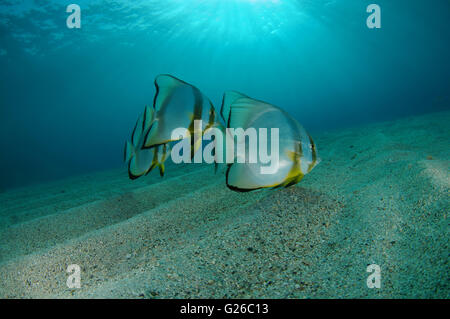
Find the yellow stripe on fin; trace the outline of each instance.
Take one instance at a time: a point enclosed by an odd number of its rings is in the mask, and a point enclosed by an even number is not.
[[[167,154],[169,153],[169,146],[166,144],[164,144],[163,147],[161,158],[158,158],[158,164],[160,172],[160,176],[163,177],[165,172],[165,167],[164,162],[165,162],[167,158]]]

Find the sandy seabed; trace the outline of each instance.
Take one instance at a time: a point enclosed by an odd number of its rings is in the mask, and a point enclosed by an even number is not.
[[[168,166],[166,178],[160,179],[157,171],[135,181],[129,181],[125,169],[103,172],[45,184],[16,189],[0,193],[0,298],[321,298],[449,298],[449,224],[447,218],[449,208],[450,112],[442,112],[321,134],[315,137],[322,162],[295,187],[272,191],[237,193],[226,189],[223,170],[215,175],[213,166],[201,165]],[[370,263],[381,266],[381,289],[369,289],[365,281],[369,275],[365,270]],[[71,263],[81,266],[81,289],[67,288],[67,268]]]

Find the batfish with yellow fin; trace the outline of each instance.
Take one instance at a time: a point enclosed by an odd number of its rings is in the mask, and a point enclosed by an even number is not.
[[[228,165],[226,176],[226,184],[230,189],[242,192],[268,188],[288,187],[297,183],[320,162],[315,144],[310,136],[300,124],[285,111],[275,106],[262,101],[256,100],[238,92],[230,91],[224,94],[221,111],[221,115],[226,124],[226,128],[241,128],[245,130],[249,128],[259,129],[266,128],[269,132],[273,128],[278,128],[278,152],[278,161],[270,173],[262,174],[260,169],[268,164],[257,161],[252,163],[248,162],[234,162]],[[272,135],[267,133],[264,137],[260,134],[259,138],[267,145],[272,145]],[[249,153],[248,143],[244,152]],[[236,153],[236,157],[243,156]]]

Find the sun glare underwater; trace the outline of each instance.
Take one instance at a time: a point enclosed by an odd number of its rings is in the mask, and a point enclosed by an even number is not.
[[[446,0],[375,0],[371,1],[321,0],[80,0],[68,1],[5,0],[0,3],[0,239],[1,297],[241,297],[297,298],[308,297],[397,297],[448,298],[448,226],[450,83],[450,3]],[[179,156],[194,159],[208,144],[195,137],[193,132],[225,134],[229,128],[255,128],[259,144],[254,148],[258,158],[268,154],[261,141],[279,150],[276,173],[264,174],[265,165],[245,162],[252,156],[233,155],[244,162],[174,164],[173,153],[178,141],[188,141]],[[87,273],[81,289],[67,290],[66,282],[67,250]],[[382,265],[382,289],[368,289],[366,266],[371,264]],[[222,145],[211,153],[214,159],[236,152]],[[277,135],[264,136],[263,128],[278,128]],[[249,152],[246,135],[236,143]],[[187,129],[174,137],[173,130],[182,127]]]

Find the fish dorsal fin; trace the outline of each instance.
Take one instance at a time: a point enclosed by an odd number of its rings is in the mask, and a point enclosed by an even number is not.
[[[226,91],[223,96],[222,104],[220,113],[225,124],[229,123],[228,122],[231,106],[237,99],[242,98],[247,98],[248,96],[236,91]]]
[[[175,77],[167,74],[161,74],[156,77],[154,82],[156,89],[156,93],[154,99],[154,111],[158,111],[162,108],[163,104],[167,102],[167,97],[171,95],[176,88],[186,85],[191,87],[197,90],[194,86]]]
[[[269,110],[274,110],[278,108],[270,104],[257,100],[247,97],[243,97],[235,100],[230,108],[229,115],[227,122],[227,127],[234,128],[248,128],[251,123],[253,119],[260,117],[263,113]]]

